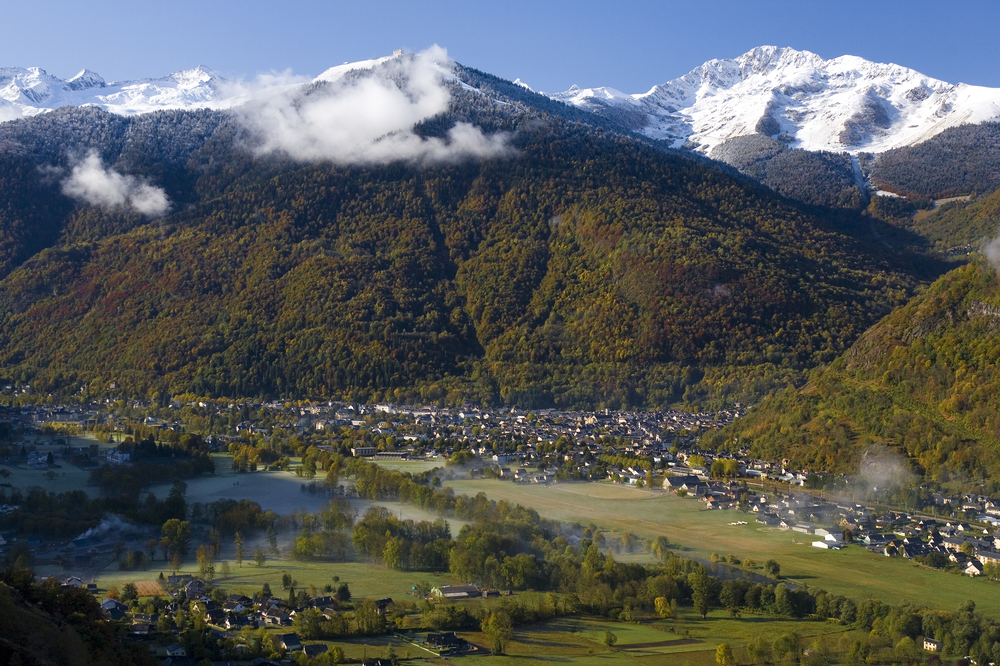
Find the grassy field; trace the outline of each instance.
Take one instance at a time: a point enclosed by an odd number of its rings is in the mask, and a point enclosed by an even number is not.
[[[859,598],[871,596],[889,603],[908,601],[951,611],[970,598],[984,611],[1000,615],[1000,586],[987,581],[928,569],[899,558],[886,558],[854,545],[841,551],[826,551],[810,547],[812,539],[807,535],[756,525],[752,519],[729,511],[707,511],[700,502],[658,492],[608,484],[517,485],[499,480],[463,480],[448,483],[459,493],[474,494],[483,490],[493,500],[504,499],[530,506],[549,518],[585,524],[593,523],[607,530],[619,530],[625,525],[635,534],[645,537],[666,536],[679,554],[706,559],[713,553],[755,560],[758,565],[771,557],[780,563],[782,575],[793,582]],[[732,526],[727,523],[746,518],[749,525]]]
[[[751,637],[763,632],[774,638],[790,631],[798,634],[807,648],[818,642],[837,650],[843,636],[856,633],[842,627],[821,622],[780,620],[752,617],[732,619],[719,612],[710,613],[707,619],[682,620],[676,634],[669,620],[643,624],[617,622],[598,617],[565,617],[542,623],[517,628],[504,656],[462,656],[462,663],[519,665],[546,662],[570,663],[576,666],[614,666],[639,663],[653,666],[688,663],[692,666],[716,666],[715,649],[719,643],[729,642],[741,663],[747,663],[744,646]],[[392,646],[397,656],[404,659],[419,658],[425,664],[444,664],[449,662],[397,637],[371,636],[335,641],[308,641],[340,646],[349,661],[386,656],[388,647]],[[488,637],[482,633],[458,631],[459,636],[481,647],[489,647]],[[606,629],[617,636],[617,644],[610,650],[601,641]],[[287,629],[273,628],[273,633],[285,633]],[[424,634],[418,631],[416,638],[423,638]]]
[[[335,587],[343,582],[348,584],[354,597],[361,598],[371,597],[407,599],[412,587],[421,581],[436,585],[460,583],[446,573],[413,572],[397,571],[372,564],[355,562],[339,563],[317,562],[300,562],[284,559],[267,560],[263,568],[245,560],[241,569],[234,561],[228,560],[231,571],[229,576],[221,576],[221,561],[216,562],[216,575],[212,583],[232,593],[241,593],[251,596],[268,583],[275,595],[282,596],[282,574],[289,573],[300,589],[313,585],[320,592],[327,583]],[[99,574],[96,581],[100,590],[107,590],[113,586],[119,589],[127,582],[157,581],[160,571],[166,576],[173,573],[158,559],[141,571],[126,572],[110,567]],[[197,567],[192,558],[178,573],[198,575]],[[333,580],[334,575],[341,579],[336,584]]]
[[[230,454],[215,454],[216,474],[188,480],[185,498],[189,506],[195,503],[207,504],[222,499],[248,499],[259,503],[264,510],[272,510],[281,515],[287,515],[294,511],[313,513],[322,509],[330,500],[326,497],[301,491],[309,481],[292,472],[278,471],[261,471],[250,473],[237,473],[232,471]],[[351,504],[357,508],[360,516],[370,505],[377,504],[389,508],[403,519],[424,520],[432,521],[438,518],[437,514],[398,502],[382,501],[376,502],[360,499],[352,499]],[[169,494],[171,483],[152,487],[149,491],[162,498]],[[457,533],[462,524],[453,522],[453,533]],[[393,461],[397,464],[411,464],[406,461]]]
[[[68,459],[55,457],[55,466],[51,469],[29,469],[26,465],[18,467],[0,466],[12,474],[2,481],[8,483],[14,488],[26,489],[35,486],[43,487],[46,491],[59,493],[79,489],[87,490],[92,494],[96,493],[96,488],[88,488],[90,469],[85,470],[71,464]],[[63,447],[53,443],[56,438],[42,436],[28,440],[30,444],[34,444],[41,455],[58,453]],[[63,438],[71,447],[87,447],[96,443],[103,452],[113,447],[96,441],[98,440],[85,436]],[[48,478],[48,471],[55,473],[55,478]]]
[[[415,474],[437,468],[446,468],[446,461],[443,457],[438,459],[426,460],[382,460],[378,461],[379,465],[387,469],[408,472]]]
[[[580,617],[559,618],[546,623],[518,627],[504,657],[468,657],[469,663],[518,665],[546,661],[564,661],[579,666],[596,666],[639,663],[651,665],[688,663],[694,666],[715,666],[715,648],[719,643],[728,642],[734,649],[739,660],[741,651],[749,639],[763,632],[774,638],[790,631],[798,634],[807,648],[818,641],[830,647],[836,648],[847,629],[822,622],[782,620],[753,617],[733,619],[716,610],[703,620],[699,618],[683,619],[679,622],[676,634],[671,620],[642,624],[615,622],[602,618]],[[479,633],[461,633],[462,637],[481,645],[488,645],[488,637]],[[610,650],[601,641],[606,629],[617,637],[617,644]]]
[[[198,502],[207,504],[222,499],[250,499],[259,503],[264,510],[272,510],[285,516],[294,510],[317,511],[327,502],[327,498],[302,492],[302,487],[309,481],[290,472],[278,471],[262,471],[250,473],[237,473],[232,471],[232,457],[227,454],[213,454],[216,470],[215,474],[187,480],[186,500],[189,505]],[[164,497],[169,493],[171,484],[163,484],[149,489],[158,497]]]

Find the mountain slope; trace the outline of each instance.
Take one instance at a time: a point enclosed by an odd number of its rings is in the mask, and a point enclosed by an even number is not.
[[[877,152],[920,143],[951,127],[1000,118],[1000,90],[939,81],[898,65],[873,63],[851,55],[827,60],[807,51],[763,45],[733,59],[711,60],[684,76],[654,87],[646,93],[628,95],[610,88],[572,89],[550,97],[597,113],[629,118],[633,129],[677,147],[687,146],[706,153],[728,139],[758,133],[767,136],[787,135],[795,148],[819,151]]]
[[[913,230],[932,241],[940,251],[946,251],[953,248],[966,246],[971,249],[979,249],[990,240],[995,238],[1000,228],[1000,189],[987,196],[982,196],[968,202],[957,201],[940,207],[928,215],[912,223]]]
[[[711,151],[711,157],[736,168],[741,172],[782,195],[805,203],[836,208],[860,209],[866,193],[855,172],[852,158],[842,153],[818,152],[799,149],[788,149],[785,143],[759,134],[731,138]]]
[[[54,664],[70,666],[128,664],[146,666],[154,663],[146,649],[138,645],[115,641],[115,625],[105,621],[101,609],[93,595],[85,590],[75,589],[61,590],[53,578],[38,585],[30,586],[30,573],[3,568],[0,573],[5,580],[0,583],[0,622],[5,629],[0,635],[0,663],[44,666]]]
[[[977,261],[942,276],[926,290],[864,333],[841,358],[816,373],[803,389],[783,391],[749,411],[746,417],[713,436],[712,445],[748,447],[757,455],[771,459],[791,458],[792,466],[844,472],[854,470],[861,453],[872,444],[884,444],[907,455],[915,470],[934,480],[944,481],[954,477],[969,479],[1000,475],[1000,372],[995,361],[1000,355],[1000,284],[993,267]]]
[[[684,401],[711,406],[752,398],[801,379],[807,369],[831,359],[934,270],[920,260],[863,240],[865,223],[807,212],[746,181],[594,126],[572,124],[534,110],[515,98],[499,99],[453,84],[450,111],[417,127],[432,136],[465,119],[508,134],[515,154],[451,164],[359,166],[308,164],[252,152],[235,115],[217,112],[174,112],[119,121],[98,110],[69,110],[2,126],[12,139],[5,144],[34,173],[59,151],[95,150],[126,175],[146,175],[167,187],[176,212],[154,223],[126,210],[68,202],[57,181],[42,184],[44,197],[71,211],[46,213],[57,238],[38,253],[26,240],[0,285],[0,362],[10,379],[34,382],[39,391],[77,392],[84,383],[100,394],[112,379],[134,395],[167,390],[215,395],[335,396],[357,399],[506,401],[532,405],[663,405]],[[24,217],[17,195],[27,181],[4,193],[12,210]]]
[[[873,184],[890,191],[912,197],[941,198],[974,193],[988,193],[1000,187],[1000,122],[985,122],[980,124],[952,128],[919,145],[898,148],[875,155],[860,155],[861,165],[870,175]]]

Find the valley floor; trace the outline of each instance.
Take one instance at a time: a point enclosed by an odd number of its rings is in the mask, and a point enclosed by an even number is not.
[[[498,480],[449,481],[456,493],[473,495],[483,490],[490,499],[520,503],[536,510],[544,517],[586,525],[592,523],[607,531],[614,533],[626,528],[635,535],[646,538],[667,537],[678,555],[708,560],[714,552],[723,557],[731,554],[742,560],[754,560],[758,566],[768,559],[776,559],[781,566],[781,578],[802,586],[816,587],[855,598],[873,597],[892,604],[905,601],[951,611],[967,600],[974,600],[981,611],[1000,614],[1000,586],[990,581],[939,571],[903,560],[874,554],[859,546],[852,545],[840,551],[828,551],[811,547],[812,536],[758,525],[749,517],[736,512],[704,509],[702,503],[663,492],[607,483],[543,484],[520,485]],[[746,520],[748,525],[729,525],[739,520]]]

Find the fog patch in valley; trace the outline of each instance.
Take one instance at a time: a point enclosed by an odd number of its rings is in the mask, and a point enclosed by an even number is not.
[[[861,489],[876,492],[909,486],[916,481],[915,475],[910,471],[905,458],[901,455],[881,446],[871,446],[862,455],[856,480]]]

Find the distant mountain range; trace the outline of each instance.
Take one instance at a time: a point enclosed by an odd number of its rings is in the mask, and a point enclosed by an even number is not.
[[[949,128],[1000,118],[1000,89],[946,83],[899,65],[874,63],[852,55],[826,60],[811,52],[763,45],[733,59],[711,60],[687,74],[638,94],[626,94],[608,87],[581,89],[575,86],[562,93],[545,94],[550,98],[601,115],[648,137],[667,141],[673,148],[687,147],[707,154],[731,138],[757,134],[779,138],[793,148],[839,152],[877,152],[918,144]],[[129,115],[167,109],[230,108],[246,102],[255,87],[227,80],[204,66],[156,78],[110,83],[88,69],[65,81],[38,68],[0,68],[0,120],[35,115],[64,106],[97,106],[116,114]],[[333,67],[313,81],[330,81],[356,69],[370,69],[388,57]],[[281,86],[290,84],[283,80],[262,85]]]
[[[370,69],[391,60],[393,56],[334,66],[313,79],[302,77],[272,77],[256,83],[229,80],[207,67],[199,66],[157,78],[106,82],[99,74],[87,69],[68,79],[58,78],[37,67],[0,67],[0,121],[33,116],[64,107],[97,107],[118,115],[133,115],[166,110],[225,109],[245,104],[255,92],[319,82],[334,82],[350,72]]]
[[[9,120],[21,116],[32,116],[66,106],[97,106],[118,114],[130,115],[168,109],[225,108],[245,100],[224,93],[221,86],[226,81],[213,71],[203,67],[180,71],[158,78],[108,83],[98,74],[86,69],[68,80],[58,78],[37,67],[0,67],[0,120]]]
[[[877,152],[920,143],[949,128],[1000,118],[1000,89],[945,83],[899,65],[874,63],[851,55],[827,60],[811,52],[763,45],[733,59],[711,60],[682,77],[657,86],[642,94],[626,94],[610,88],[571,89],[548,97],[599,113],[629,118],[634,128],[645,135],[670,142],[675,147],[686,146],[707,153],[729,139],[754,134],[786,138],[794,148],[840,152]]]
[[[185,104],[216,104],[245,95],[251,102],[237,110],[170,109],[149,113],[108,113],[127,106],[68,107],[0,124],[0,377],[11,383],[31,382],[38,393],[103,393],[111,381],[131,394],[267,395],[591,407],[688,405],[714,407],[753,402],[771,390],[803,382],[807,370],[842,353],[866,328],[943,270],[937,259],[909,251],[907,234],[852,207],[802,206],[719,164],[626,130],[621,123],[541,95],[513,83],[424,53],[335,67],[310,82],[281,81],[282,95],[197,75],[167,77],[144,89],[187,95]],[[106,95],[115,86],[88,75],[34,89],[36,100]]]

